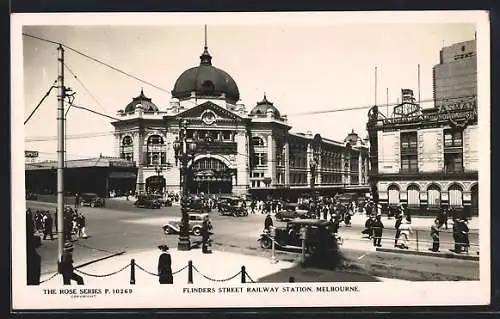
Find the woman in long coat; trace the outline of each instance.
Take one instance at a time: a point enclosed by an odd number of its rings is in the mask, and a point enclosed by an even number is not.
[[[162,253],[159,258],[158,263],[158,269],[159,283],[162,284],[173,284],[173,276],[171,266],[171,256],[168,252],[168,248],[166,245],[162,245],[158,247],[162,250]]]

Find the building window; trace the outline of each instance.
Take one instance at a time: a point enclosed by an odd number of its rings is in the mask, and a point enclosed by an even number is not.
[[[463,193],[462,189],[459,185],[455,184],[450,187],[448,191],[449,193],[449,206],[453,208],[462,208],[463,206]]]
[[[253,155],[252,166],[266,166],[267,164],[267,153],[254,153]]]
[[[265,146],[263,139],[260,137],[252,137],[252,146],[256,147]]]
[[[401,135],[401,142],[400,140],[401,146],[401,173],[414,173],[418,171],[418,167],[417,144],[417,132],[402,132]]]
[[[231,131],[223,131],[222,135],[222,139],[225,141],[232,141],[232,136]]]
[[[146,155],[147,153],[146,165],[154,166],[155,165],[162,165],[166,164],[166,149],[163,137],[157,135],[153,135],[148,138],[147,143],[147,150]]]
[[[395,185],[391,185],[388,189],[388,202],[390,206],[395,206],[399,205],[400,201],[400,193],[399,188]]]
[[[416,149],[417,147],[417,132],[402,132],[401,135],[401,149]]]
[[[419,207],[420,205],[420,191],[418,186],[416,185],[410,185],[407,189],[407,197],[408,207]]]
[[[437,208],[441,207],[441,195],[439,187],[435,185],[432,185],[428,187],[427,191],[427,195],[428,207]]]
[[[462,153],[458,153],[456,154],[452,153],[448,154],[445,153],[444,158],[445,172],[448,173],[458,173],[463,172],[463,166]]]
[[[449,129],[445,129],[447,130],[444,130],[444,139],[445,147],[462,147],[463,141],[462,135],[462,131]]]
[[[129,136],[125,136],[122,140],[120,147],[120,158],[124,159],[128,161],[133,161],[133,141],[131,137]]]

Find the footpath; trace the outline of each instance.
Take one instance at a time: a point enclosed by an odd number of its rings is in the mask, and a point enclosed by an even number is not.
[[[200,249],[193,249],[189,251],[179,251],[175,249],[169,249],[172,257],[172,269],[174,276],[174,284],[180,284],[185,285],[189,283],[189,262],[192,261],[192,284],[197,286],[204,285],[217,285],[241,283],[248,284],[262,282],[289,282],[291,276],[295,282],[311,281],[311,272],[317,273],[313,281],[317,282],[364,281],[394,281],[396,280],[370,276],[360,273],[346,272],[308,268],[303,268],[296,263],[280,260],[274,263],[268,258],[237,253],[213,250],[211,254],[203,254]],[[76,260],[75,265],[75,272],[83,277],[86,285],[100,285],[104,282],[108,285],[125,286],[130,284],[131,278],[135,280],[135,285],[150,285],[159,284],[157,275],[157,264],[161,251],[156,248],[138,253],[118,255],[101,261],[80,266]],[[41,285],[45,287],[56,287],[62,285],[62,276],[58,274],[42,275]],[[134,275],[132,275],[132,258],[135,264]]]

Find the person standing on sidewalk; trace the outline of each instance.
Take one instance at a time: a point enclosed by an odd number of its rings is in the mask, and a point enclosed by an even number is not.
[[[61,272],[63,277],[63,281],[64,285],[71,285],[71,280],[75,280],[79,286],[84,284],[83,278],[74,272],[72,253],[73,251],[73,245],[67,241],[64,246],[63,254],[61,260]]]
[[[53,220],[51,215],[49,211],[46,211],[44,215],[44,229],[43,240],[46,240],[47,236],[49,236],[51,241],[52,239],[53,241],[53,234],[52,230],[53,226]]]
[[[408,249],[408,243],[411,232],[412,232],[410,224],[410,222],[407,217],[404,221],[400,226],[400,240],[402,237],[402,243],[398,246],[403,249]]]
[[[81,212],[80,214],[79,212],[77,221],[78,225],[78,237],[84,238],[84,239],[88,238],[88,235],[86,233],[86,218]]]
[[[265,230],[269,230],[272,226],[273,228],[273,222],[272,218],[270,214],[267,214],[267,215],[264,222],[264,228]]]
[[[398,242],[401,232],[400,227],[402,223],[403,217],[403,216],[399,214],[396,216],[395,229],[396,230],[395,237],[394,246],[396,249]]]
[[[432,248],[430,248],[428,249],[434,252],[439,252],[440,243],[439,238],[439,229],[441,226],[441,222],[437,219],[436,219],[431,227],[430,235],[431,235],[433,241],[433,245]]]
[[[157,247],[162,251],[162,252],[160,256],[159,255],[158,265],[158,269],[159,283],[162,284],[173,284],[173,276],[171,266],[171,256],[168,251],[169,249],[167,245],[161,245]]]
[[[39,236],[33,234],[27,233],[27,277],[27,285],[40,285],[41,267],[41,257],[37,250],[41,245],[41,240]]]
[[[210,238],[210,231],[212,228],[212,226],[208,216],[205,216],[203,221],[202,228],[201,233],[202,231],[202,252],[205,253],[209,253],[208,246]]]
[[[384,226],[381,220],[381,215],[377,215],[375,220],[372,225],[373,231],[373,243],[375,247],[381,247],[381,242],[383,231]]]

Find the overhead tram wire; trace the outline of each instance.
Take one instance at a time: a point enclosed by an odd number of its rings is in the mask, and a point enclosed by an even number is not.
[[[106,112],[106,110],[102,105],[88,89],[67,64],[68,63],[64,63],[64,65],[73,76],[75,79],[83,88],[100,108],[105,112]]]
[[[38,104],[33,110],[24,122],[24,124],[25,126],[30,119],[31,119],[35,112],[36,112],[43,102],[48,96],[52,90],[52,89],[57,88],[57,86],[53,85],[57,83],[57,80],[55,80],[52,85],[46,93],[42,98]]]
[[[22,35],[33,38],[50,43],[58,45],[61,45],[67,49],[86,58],[103,65],[109,68],[126,76],[148,85],[166,93],[170,94],[172,93],[168,90],[136,76],[120,69],[107,63],[102,61],[87,54],[71,47],[65,44],[39,37],[24,33]]]

